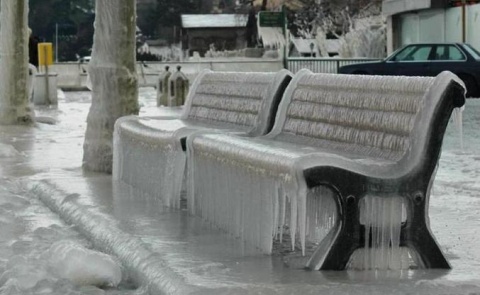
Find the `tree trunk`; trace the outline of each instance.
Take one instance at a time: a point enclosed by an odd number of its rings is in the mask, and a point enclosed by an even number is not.
[[[31,105],[29,101],[27,83],[28,75],[28,42],[29,34],[27,17],[28,15],[28,0],[1,0],[0,5],[0,109],[0,124],[12,125],[15,124],[31,124],[34,120],[34,115]]]
[[[262,0],[261,12],[262,11],[266,11],[267,9],[267,0]]]
[[[112,169],[113,147],[113,133],[115,121],[120,117],[133,114],[138,114],[139,109],[138,102],[138,86],[136,70],[135,48],[136,14],[136,1],[128,0],[111,0],[107,1],[96,1],[96,12],[94,42],[92,56],[88,70],[92,84],[92,104],[87,119],[87,127],[84,145],[83,165],[85,169],[94,171],[111,173]]]

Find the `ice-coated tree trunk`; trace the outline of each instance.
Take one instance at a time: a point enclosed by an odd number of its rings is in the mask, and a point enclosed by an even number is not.
[[[113,140],[113,130],[115,121],[120,117],[139,113],[135,50],[136,14],[136,0],[109,0],[107,1],[96,1],[96,9],[95,30],[92,57],[88,70],[92,84],[92,104],[87,119],[87,127],[84,144],[83,167],[88,170],[111,173],[112,168]]]
[[[28,23],[28,0],[1,0],[0,5],[0,124],[8,125],[33,123],[34,119],[34,114],[28,96],[27,82],[28,72],[28,40],[29,36]]]

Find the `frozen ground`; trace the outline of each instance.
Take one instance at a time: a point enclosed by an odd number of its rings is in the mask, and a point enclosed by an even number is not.
[[[0,294],[156,294],[160,291],[183,294],[190,292],[202,294],[474,294],[480,294],[480,252],[478,239],[480,232],[480,185],[477,181],[480,174],[480,100],[468,100],[464,116],[464,148],[460,149],[459,137],[453,125],[448,128],[440,164],[430,202],[431,228],[452,265],[452,270],[413,270],[398,272],[367,272],[353,271],[331,272],[312,272],[286,267],[281,257],[260,255],[253,250],[243,248],[233,240],[184,212],[163,209],[157,201],[141,195],[124,185],[112,183],[109,175],[87,174],[81,171],[82,148],[86,117],[90,103],[90,92],[71,92],[60,98],[58,108],[37,108],[36,112],[41,121],[55,124],[39,123],[35,128],[0,126]],[[155,91],[149,88],[141,88],[142,115],[153,115],[160,112],[155,106]],[[77,254],[56,255],[59,244],[71,246],[77,253],[91,249],[112,254],[100,265],[99,252],[88,252],[81,263],[74,260]],[[91,280],[73,283],[65,278],[65,265],[74,265],[73,275]],[[116,271],[113,262],[122,262],[122,281],[115,284]],[[97,288],[90,283],[101,280]]]

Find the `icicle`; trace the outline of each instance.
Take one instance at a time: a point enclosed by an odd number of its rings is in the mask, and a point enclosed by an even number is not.
[[[279,235],[281,223],[280,216],[281,215],[280,210],[281,203],[280,199],[279,188],[277,183],[274,183],[274,190],[273,203],[274,213],[273,217],[274,221],[273,236],[275,239],[279,239]]]
[[[458,134],[459,138],[461,151],[463,152],[464,148],[463,139],[463,112],[465,108],[465,106],[462,106],[462,107],[454,109],[452,114],[453,120],[457,129]]]
[[[337,219],[337,207],[334,198],[334,192],[328,188],[323,186],[319,186],[309,190],[307,197],[307,216],[306,214],[307,223],[306,238],[309,242],[318,243],[324,238],[335,224]]]
[[[400,247],[400,236],[402,223],[406,218],[405,213],[406,211],[404,198],[397,196],[387,196],[383,197],[371,195],[367,195],[360,201],[360,223],[364,225],[365,229],[365,247],[356,251],[352,256],[348,268],[367,270],[381,269],[385,270],[389,269],[396,270],[408,268],[409,254],[408,248]]]
[[[283,240],[284,226],[286,223],[286,211],[287,201],[287,197],[282,186],[279,187],[280,201],[280,212],[281,216],[280,225],[280,241],[282,244]]]
[[[288,196],[290,200],[290,231],[291,243],[292,251],[296,250],[295,249],[295,241],[297,225],[298,200],[297,196],[292,193]]]
[[[297,197],[298,199],[298,217],[299,235],[301,247],[302,255],[305,255],[305,249],[306,233],[307,211],[307,191],[306,184],[302,183],[301,182]]]
[[[127,117],[119,120],[115,126],[114,139],[114,146],[113,177],[137,188],[140,188],[142,192],[146,193],[163,201],[163,204],[168,207],[180,208],[180,198],[186,163],[186,156],[182,149],[178,147],[178,142],[174,139],[157,139],[158,132],[147,126],[152,123],[147,120],[142,120],[138,121],[135,117]],[[174,120],[170,120],[172,125]]]

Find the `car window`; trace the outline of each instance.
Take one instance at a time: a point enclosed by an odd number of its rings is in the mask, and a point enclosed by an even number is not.
[[[403,50],[400,51],[397,55],[392,58],[392,61],[427,61],[429,56],[432,49],[432,46],[428,45],[420,45],[418,46],[411,46],[407,47]]]
[[[466,51],[472,55],[474,59],[479,60],[480,60],[480,54],[475,48],[474,49],[471,45],[467,44],[466,43],[464,47]]]
[[[460,51],[460,49],[453,45],[438,45],[436,48],[435,55],[434,59],[440,61],[454,61],[465,60],[466,58],[464,54]]]
[[[429,55],[431,51],[431,46],[423,46],[419,48],[417,50],[411,54],[412,60],[417,61],[424,61],[428,60]]]
[[[435,58],[433,59],[438,60],[448,60],[448,54],[449,50],[448,50],[446,45],[439,45],[436,47]]]
[[[465,60],[466,58],[464,55],[456,46],[451,45],[446,48],[449,49],[448,59],[451,60]]]
[[[409,46],[405,48],[404,49],[399,51],[392,59],[392,61],[401,61],[405,60],[406,56],[407,56],[415,50],[416,46]]]

